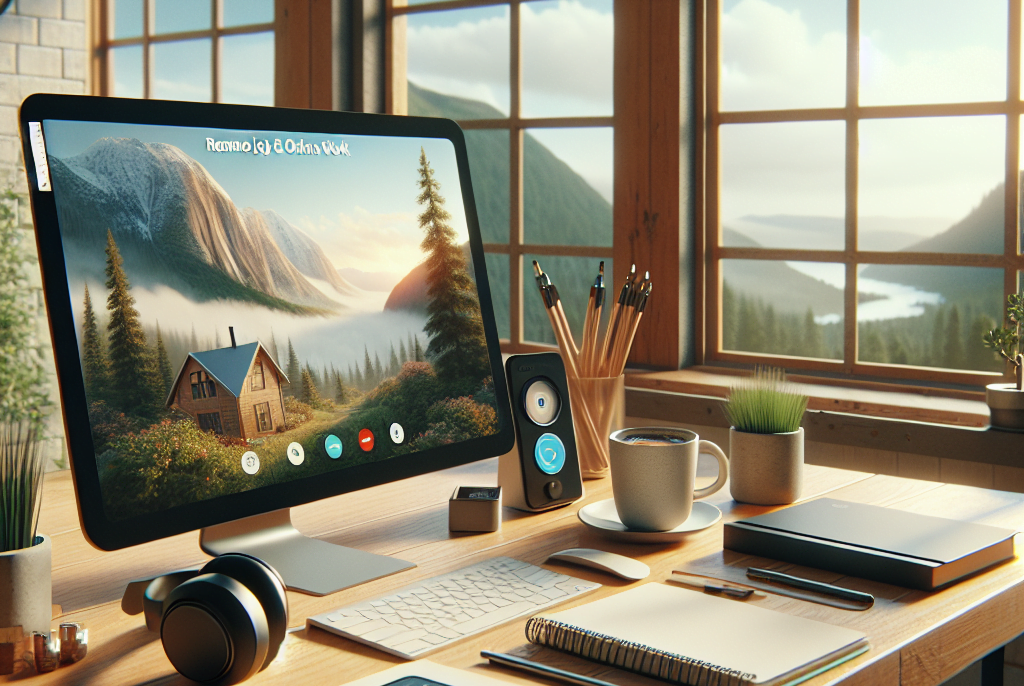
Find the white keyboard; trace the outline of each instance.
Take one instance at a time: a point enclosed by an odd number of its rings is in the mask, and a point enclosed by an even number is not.
[[[463,638],[525,615],[532,615],[543,609],[598,588],[599,584],[564,575],[507,557],[498,557],[400,589],[388,595],[340,608],[309,618],[309,624],[407,659],[416,659]]]

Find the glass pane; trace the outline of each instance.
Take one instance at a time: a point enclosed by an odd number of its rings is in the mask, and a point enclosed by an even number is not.
[[[1002,366],[992,351],[982,347],[982,335],[1002,319],[1003,272],[999,269],[964,267],[889,265],[861,265],[858,269],[859,304],[858,309],[858,358],[863,361],[930,367],[1001,372]]]
[[[155,0],[155,17],[154,26],[156,34],[209,29],[211,28],[211,0]]]
[[[153,77],[150,96],[157,99],[211,101],[211,41],[207,39],[153,44],[151,66]]]
[[[578,116],[610,116],[613,111],[612,88],[613,27],[612,0],[578,0],[572,3],[561,0],[546,0],[520,4],[522,46],[522,88],[521,111],[524,117]]]
[[[510,339],[509,297],[510,287],[509,256],[504,254],[485,253],[487,271],[495,320],[499,338],[504,339]]]
[[[613,129],[609,127],[586,128],[532,129],[524,135],[523,203],[524,207],[524,242],[530,244],[548,244],[612,246],[612,234]]]
[[[523,255],[523,265],[524,341],[547,343],[553,346],[556,342],[542,298],[536,285],[532,263],[536,259],[558,289],[560,299],[577,346],[581,345],[583,325],[591,288],[597,275],[601,259],[584,257]],[[605,324],[613,302],[622,284],[615,284],[612,277],[614,273],[612,260],[605,259],[606,306],[603,313]]]
[[[114,85],[113,96],[120,97],[143,98],[143,49],[141,45],[114,48],[110,50],[110,59],[111,79]]]
[[[1007,0],[902,0],[897,3],[890,0],[860,0],[860,105],[912,104],[1000,100],[1006,98],[1007,64]]]
[[[859,246],[862,250],[985,253],[1001,253],[1003,249],[1004,219],[1005,129],[1003,116],[951,117],[861,121],[859,136]]]
[[[815,107],[842,107],[845,101],[846,25],[846,2],[842,0],[771,0],[758,2],[727,0],[723,3],[720,31],[722,44],[721,105],[723,110],[777,109]]]
[[[479,130],[466,130],[465,134],[475,199],[481,231],[482,239],[485,243],[508,243],[510,234],[509,217],[509,173],[510,167],[508,131]]]
[[[755,260],[722,260],[722,350],[842,360],[845,269],[843,264]]]
[[[114,39],[137,37],[143,34],[143,0],[112,0],[113,34]]]
[[[274,0],[222,0],[222,26],[228,27],[251,24],[270,23],[274,22]]]
[[[844,172],[845,126],[844,122],[811,122],[732,125],[720,127],[721,182],[720,203],[723,245],[737,247],[840,249],[844,248],[845,206]]]
[[[426,116],[441,116],[458,119],[500,118],[509,116],[509,61],[510,17],[507,5],[471,9],[442,11],[407,15],[407,75],[409,83],[409,113]]]
[[[259,33],[225,37],[221,39],[221,51],[220,102],[272,106],[274,102],[274,32],[263,32]]]

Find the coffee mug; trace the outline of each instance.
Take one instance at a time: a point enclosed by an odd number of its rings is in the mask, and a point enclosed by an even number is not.
[[[709,496],[722,488],[728,479],[729,469],[728,459],[720,447],[710,441],[700,440],[696,433],[685,429],[663,427],[624,428],[611,434],[609,441],[609,454],[615,507],[621,521],[629,529],[644,531],[670,531],[686,521],[690,515],[694,500]],[[711,454],[719,463],[718,479],[710,486],[700,489],[694,489],[699,454]]]

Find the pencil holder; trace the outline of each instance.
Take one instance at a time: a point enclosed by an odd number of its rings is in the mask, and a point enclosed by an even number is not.
[[[624,374],[614,377],[580,377],[570,384],[570,389],[574,427],[576,434],[581,473],[583,479],[599,479],[609,475],[609,437],[612,432],[624,427],[625,411]]]

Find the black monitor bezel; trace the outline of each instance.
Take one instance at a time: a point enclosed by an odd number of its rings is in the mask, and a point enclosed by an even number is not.
[[[508,393],[501,358],[463,132],[455,122],[446,119],[235,105],[42,94],[27,97],[20,109],[20,126],[45,296],[64,417],[65,432],[83,532],[92,545],[104,550],[115,550],[241,518],[298,505],[500,455],[513,448],[514,436]],[[499,429],[496,434],[370,464],[325,473],[120,520],[108,520],[104,511],[73,316],[54,193],[38,190],[27,123],[47,120],[86,121],[304,133],[441,138],[449,140],[455,148],[477,285],[496,396]]]

